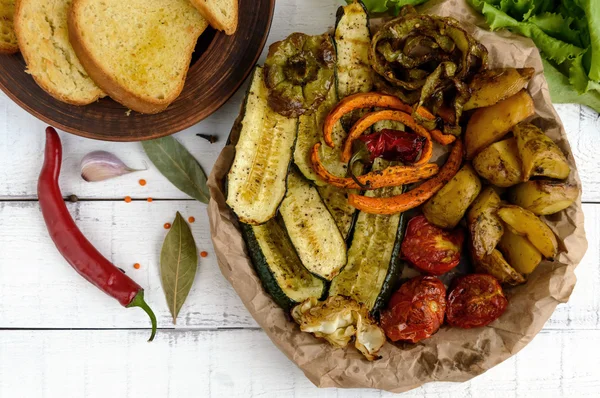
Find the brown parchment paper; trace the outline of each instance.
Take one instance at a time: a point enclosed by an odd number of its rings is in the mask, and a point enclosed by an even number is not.
[[[574,270],[587,249],[584,227],[584,218],[580,201],[564,211],[545,219],[558,236],[562,251],[554,262],[544,261],[529,278],[527,284],[507,290],[509,305],[504,315],[488,327],[468,330],[444,327],[431,338],[417,344],[394,345],[388,342],[381,351],[382,359],[374,362],[367,362],[355,348],[335,349],[325,342],[299,330],[296,324],[287,320],[284,313],[265,292],[251,265],[236,219],[226,204],[223,183],[234,157],[234,145],[238,140],[240,123],[239,117],[231,133],[231,144],[227,145],[217,160],[209,179],[211,198],[208,209],[212,238],[219,265],[223,274],[232,285],[251,314],[277,347],[304,372],[311,381],[319,387],[374,388],[395,392],[403,392],[433,381],[466,381],[482,373],[518,352],[540,331],[558,304],[568,300],[576,281]],[[573,156],[563,127],[551,103],[539,53],[531,40],[507,32],[493,33],[475,26],[485,26],[485,21],[468,6],[465,0],[440,0],[427,3],[427,12],[444,16],[451,16],[465,23],[465,27],[489,49],[491,67],[533,67],[537,71],[528,88],[535,102],[536,114],[531,120],[551,136],[568,156],[572,169],[569,180],[581,187]]]

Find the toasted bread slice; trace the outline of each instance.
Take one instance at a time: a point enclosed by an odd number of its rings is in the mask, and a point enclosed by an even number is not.
[[[58,100],[75,105],[85,105],[93,102],[104,95],[103,91],[92,81],[77,58],[68,40],[67,15],[71,0],[18,0],[16,7],[14,23],[19,46],[27,65],[27,72],[32,75],[39,86]]]
[[[69,15],[69,37],[77,55],[93,80],[115,100],[134,111],[151,114],[160,112],[167,108],[181,93],[194,49],[198,38],[209,24],[187,0],[103,0],[74,0]]]
[[[15,0],[0,0],[0,54],[12,54],[18,52],[18,47],[16,35],[14,31],[13,21],[15,8]]]
[[[191,0],[192,3],[208,21],[213,28],[223,31],[228,35],[234,34],[237,29],[238,21],[238,0]]]

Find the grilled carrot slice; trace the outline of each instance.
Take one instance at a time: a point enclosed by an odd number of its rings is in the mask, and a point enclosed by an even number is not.
[[[340,188],[349,189],[373,189],[396,186],[417,182],[431,177],[438,173],[439,169],[438,164],[431,163],[420,166],[391,166],[379,171],[374,171],[361,176],[357,176],[358,183],[353,179],[349,177],[339,177],[330,173],[320,161],[319,153],[320,143],[316,143],[311,152],[311,161],[313,169],[318,176],[330,185]]]
[[[403,212],[419,206],[430,198],[446,184],[450,181],[460,168],[463,157],[463,146],[462,142],[459,138],[454,144],[448,159],[437,175],[415,188],[403,194],[386,198],[369,197],[353,194],[349,194],[349,203],[361,211],[373,214],[393,214]]]
[[[332,133],[334,125],[341,119],[343,115],[357,109],[364,108],[377,107],[398,110],[411,114],[413,110],[412,107],[394,96],[384,94],[375,92],[359,93],[347,97],[340,101],[330,112],[325,120],[323,128],[324,141],[329,146],[333,148],[335,145],[332,138]],[[423,107],[419,107],[417,111],[423,117],[434,120],[436,117]],[[443,136],[443,133],[438,130],[432,130],[432,133],[437,137]]]

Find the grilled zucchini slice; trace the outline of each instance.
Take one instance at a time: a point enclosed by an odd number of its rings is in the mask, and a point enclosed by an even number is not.
[[[329,92],[327,97],[324,102],[320,105],[316,112],[309,114],[305,114],[299,117],[298,130],[298,136],[294,152],[294,162],[304,177],[311,181],[318,186],[323,186],[327,184],[320,179],[314,171],[310,159],[310,153],[315,144],[321,142],[323,134],[323,125],[326,117],[338,101],[334,88],[332,87]],[[336,174],[345,175],[346,165],[339,160],[341,144],[346,135],[342,129],[342,134],[336,134],[336,148],[334,149],[327,147],[324,151],[322,144],[321,151],[321,155],[327,155],[324,160],[326,167]]]
[[[317,188],[317,189],[327,208],[333,217],[338,228],[344,239],[348,239],[355,217],[356,209],[348,203],[348,193],[353,192],[359,192],[355,190],[344,190],[328,185]]]
[[[297,119],[284,117],[271,110],[267,103],[268,90],[264,84],[262,68],[256,67],[243,111],[242,127],[236,149],[236,155],[228,175],[227,202],[232,209],[242,222],[254,225],[262,224],[274,217],[286,191],[286,177],[292,157],[292,153],[297,135]]]
[[[294,162],[304,177],[311,181],[318,186],[318,191],[335,221],[345,240],[348,236],[357,210],[348,204],[347,197],[349,193],[358,193],[358,190],[342,190],[324,183],[314,172],[310,160],[310,152],[315,144],[321,141],[323,124],[326,117],[338,100],[335,91],[332,87],[326,100],[315,113],[308,115],[303,115],[299,117],[298,137],[294,153]],[[340,161],[340,150],[346,134],[339,121],[334,128],[333,135],[336,147],[331,149],[323,142],[320,149],[320,155],[325,167],[336,175],[346,176],[347,164]]]
[[[318,299],[323,296],[325,289],[325,282],[313,275],[304,268],[285,230],[280,223],[277,217],[264,224],[257,226],[253,226],[246,224],[241,224],[242,233],[253,265],[265,289],[273,298],[275,302],[285,310],[289,311],[297,304],[309,298],[314,297]]]
[[[338,95],[340,99],[352,94],[371,91],[373,84],[373,78],[369,58],[369,49],[371,42],[371,37],[368,13],[362,1],[357,0],[346,6],[339,7],[336,17],[335,40],[337,61],[336,68],[336,83]]]
[[[400,249],[405,227],[404,214],[384,215],[378,215],[359,212],[356,223],[350,248],[348,252],[348,261],[346,266],[340,274],[332,281],[329,292],[329,296],[342,295],[350,297],[366,306],[374,313],[386,305],[401,275],[403,267],[400,257]],[[386,197],[400,194],[404,191],[402,187],[388,187],[366,192],[366,196]],[[374,170],[383,169],[387,162],[383,161],[374,164]]]
[[[287,192],[279,210],[281,214],[289,236],[304,266],[312,273],[324,279],[329,280],[333,279],[346,264],[346,247],[344,239],[338,229],[334,219],[328,210],[315,187],[308,182],[300,173],[293,169],[288,176]]]

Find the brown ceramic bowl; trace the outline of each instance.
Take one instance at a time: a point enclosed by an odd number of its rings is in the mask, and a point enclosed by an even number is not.
[[[26,65],[21,55],[0,55],[0,88],[15,102],[34,116],[59,129],[88,138],[111,141],[138,141],[152,139],[172,134],[194,125],[212,114],[232,96],[250,73],[257,61],[265,44],[270,28],[276,0],[239,0],[240,11],[238,29],[234,35],[229,36],[208,28],[198,41],[182,94],[164,112],[154,115],[145,115],[133,112],[128,115],[127,109],[109,98],[102,99],[93,104],[81,107],[60,102],[43,91],[25,71]]]

